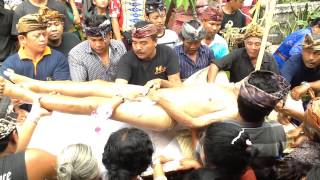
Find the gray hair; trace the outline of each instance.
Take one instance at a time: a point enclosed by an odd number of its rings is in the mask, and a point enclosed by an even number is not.
[[[63,150],[59,155],[57,159],[57,176],[58,180],[92,180],[96,179],[99,175],[99,171],[97,159],[94,156],[90,147],[90,146],[83,144],[72,144],[63,149]]]

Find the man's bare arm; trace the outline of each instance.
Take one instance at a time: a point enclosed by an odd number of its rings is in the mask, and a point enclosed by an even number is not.
[[[211,63],[211,66],[210,64],[207,77],[207,81],[208,83],[212,83],[214,82],[219,71],[219,69],[215,64]]]

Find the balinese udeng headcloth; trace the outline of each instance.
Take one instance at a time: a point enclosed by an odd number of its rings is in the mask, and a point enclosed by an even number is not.
[[[214,7],[210,6],[205,6],[207,7],[199,8],[197,11],[198,17],[203,21],[222,21],[223,17],[223,13],[221,9],[219,8]]]
[[[311,34],[313,35],[308,34],[306,35],[305,36],[304,40],[302,44],[303,48],[310,48],[316,51],[320,51],[320,35]]]
[[[38,14],[29,14],[20,18],[17,25],[17,30],[19,34],[24,33],[28,33],[28,32],[42,29],[46,29],[47,27],[47,25],[44,19]]]
[[[148,24],[144,26],[139,28],[134,27],[132,30],[132,37],[137,38],[142,38],[151,36],[157,34],[158,31],[156,26],[153,24]]]
[[[106,38],[107,34],[108,33],[110,32],[112,28],[111,25],[110,21],[111,20],[107,19],[105,21],[98,26],[94,27],[90,27],[90,26],[83,25],[84,29],[85,32],[87,36],[103,36],[101,37]]]
[[[63,21],[65,17],[64,15],[59,13],[60,12],[55,10],[49,9],[50,8],[43,6],[45,7],[40,7],[38,13],[42,18],[45,22],[52,21],[59,21],[63,22]]]
[[[244,39],[246,39],[250,37],[255,37],[262,38],[263,36],[263,28],[260,26],[256,24],[251,24],[253,25],[249,25],[246,30],[244,35]]]
[[[164,10],[165,10],[165,8],[163,0],[146,0],[145,5],[145,12],[148,14],[155,12],[159,12],[159,13]]]
[[[15,113],[12,112],[8,114],[3,118],[0,118],[0,140],[8,136],[12,131],[16,129],[16,118],[13,116],[16,116]]]
[[[202,40],[205,36],[206,33],[205,30],[201,24],[201,22],[197,20],[191,20],[189,21],[184,23],[182,29],[181,34],[184,39],[189,40],[195,41],[196,40]],[[195,21],[201,25],[197,28],[196,28],[189,24],[193,22]]]
[[[251,103],[259,106],[265,108],[274,108],[275,106],[278,102],[286,97],[290,89],[290,84],[281,76],[274,73],[270,71],[265,71],[261,70],[259,71],[255,71],[250,74],[244,81],[240,88],[239,96],[243,97],[245,99]],[[262,83],[271,82],[275,82],[278,89],[277,91],[269,93],[249,83],[250,82],[259,79]]]

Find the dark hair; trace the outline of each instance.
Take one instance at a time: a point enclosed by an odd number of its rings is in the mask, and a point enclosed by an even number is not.
[[[153,24],[147,21],[140,21],[134,24],[135,29],[136,28],[141,28],[150,24]],[[157,40],[157,34],[153,34],[155,35],[151,35],[150,38],[155,41]]]
[[[318,17],[310,21],[310,26],[312,27],[318,25],[320,28],[320,17]]]
[[[84,21],[84,25],[90,27],[97,27],[106,20],[107,20],[107,17],[104,15],[99,15],[94,13],[91,13],[87,14]]]
[[[306,176],[308,172],[312,167],[313,166],[309,164],[305,164],[299,161],[295,160],[291,158],[284,158],[286,159],[276,161],[276,163],[273,168],[273,169],[275,176],[275,177],[271,179],[282,180],[300,180],[301,178]]]
[[[210,124],[205,133],[203,144],[204,153],[206,166],[209,167],[214,166],[223,176],[227,175],[231,175],[236,178],[240,177],[248,166],[251,160],[251,155],[249,146],[247,143],[249,139],[249,135],[245,132],[241,132],[242,128],[232,123],[220,122]]]
[[[128,180],[134,177],[139,175],[146,170],[152,161],[152,155],[154,151],[152,143],[148,135],[143,131],[139,129],[135,128],[123,128],[111,134],[105,146],[103,154],[102,161],[105,167],[108,171],[108,180]]]
[[[244,120],[248,122],[263,122],[265,117],[266,116],[270,114],[270,113],[273,109],[273,107],[262,107],[257,105],[250,102],[245,98],[239,95],[237,99],[239,113]],[[258,74],[256,73],[251,75],[251,77],[248,82],[250,84],[268,93],[273,93],[278,91],[279,89],[278,83],[271,76],[267,76],[263,74]]]
[[[12,135],[14,131],[13,130],[10,134],[0,140],[0,153],[2,153],[7,147],[9,143],[10,139],[10,138]]]
[[[318,180],[320,176],[320,166],[318,165],[315,166],[308,172],[306,176],[306,180]]]
[[[184,176],[183,180],[216,180],[218,179],[216,173],[215,175],[215,171],[213,169],[205,168],[199,168],[201,169],[197,169],[190,172]]]

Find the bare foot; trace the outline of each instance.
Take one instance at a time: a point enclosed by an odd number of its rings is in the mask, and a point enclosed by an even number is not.
[[[14,70],[10,69],[6,69],[4,72],[4,75],[8,77],[13,83],[18,84],[24,83],[27,82],[33,82],[34,80],[25,76],[20,75],[15,73]]]

